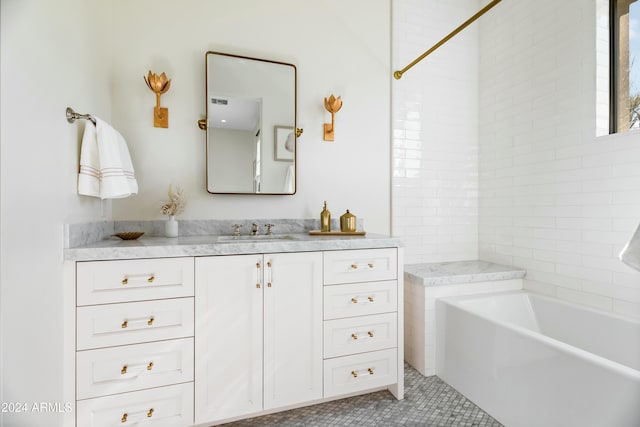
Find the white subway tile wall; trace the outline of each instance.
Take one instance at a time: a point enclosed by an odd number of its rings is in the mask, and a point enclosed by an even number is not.
[[[406,263],[414,263],[474,259],[478,256],[478,27],[472,25],[409,71],[398,81],[394,81],[392,89],[392,124],[393,128],[392,149],[392,233],[403,239],[406,247]],[[403,0],[392,2],[392,62],[396,70],[405,66],[450,32],[480,8],[480,2],[475,0]]]
[[[607,130],[607,87],[608,71],[607,0],[593,2],[541,0],[536,2],[503,2],[490,14],[485,15],[480,26],[479,227],[479,255],[481,259],[518,266],[527,269],[525,288],[574,302],[627,315],[640,316],[640,274],[621,263],[618,255],[640,221],[640,132],[630,132],[624,135],[602,136]]]
[[[392,233],[405,241],[407,263],[479,259],[527,268],[526,289],[618,313],[640,317],[640,274],[620,262],[617,257],[640,221],[640,132],[608,136],[608,1],[543,0],[535,2],[503,2],[392,84],[393,147],[392,184]],[[392,64],[399,70],[487,3],[474,0],[392,1]]]

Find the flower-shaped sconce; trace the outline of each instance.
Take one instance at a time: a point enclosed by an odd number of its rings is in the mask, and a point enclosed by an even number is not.
[[[159,76],[156,74],[149,71],[147,77],[143,77],[147,85],[156,95],[156,105],[154,108],[154,127],[168,128],[168,108],[160,108],[160,96],[168,91],[170,87],[171,81],[164,72]]]
[[[331,113],[331,124],[325,123],[324,126],[324,141],[334,141],[334,117],[335,113],[341,109],[342,105],[341,97],[340,96],[336,98],[332,93],[329,98],[324,98],[324,105],[327,110]]]

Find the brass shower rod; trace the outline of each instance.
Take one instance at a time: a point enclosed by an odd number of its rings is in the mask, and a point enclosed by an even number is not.
[[[405,72],[411,68],[427,56],[440,47],[449,40],[496,5],[503,0],[493,0],[483,8],[463,23],[421,55],[412,62],[402,69],[398,70],[393,73],[395,79],[399,80]]]

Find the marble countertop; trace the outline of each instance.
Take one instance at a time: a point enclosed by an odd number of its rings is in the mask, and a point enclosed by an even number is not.
[[[523,269],[479,260],[470,260],[466,261],[461,261],[434,263],[411,264],[405,265],[404,273],[405,279],[426,286],[433,286],[479,282],[523,278],[527,272]]]
[[[364,236],[337,235],[325,236],[312,236],[307,233],[290,233],[288,234],[275,234],[271,236],[262,235],[255,238],[246,235],[237,240],[227,235],[203,235],[181,236],[176,238],[156,237],[142,237],[137,240],[121,240],[117,238],[110,238],[64,249],[64,260],[78,261],[170,257],[244,254],[259,253],[294,252],[352,249],[363,249],[402,246],[400,239],[382,235],[368,233]]]

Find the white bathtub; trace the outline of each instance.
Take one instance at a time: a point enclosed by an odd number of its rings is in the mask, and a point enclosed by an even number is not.
[[[437,315],[436,374],[507,427],[523,426],[640,427],[640,322],[531,293],[518,291],[476,296],[443,298],[437,301]]]

